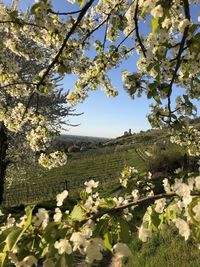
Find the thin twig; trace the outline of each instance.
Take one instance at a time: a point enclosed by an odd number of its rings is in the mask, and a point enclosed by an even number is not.
[[[135,30],[137,28],[135,28],[131,30],[128,34],[118,45],[116,49],[118,50],[118,49],[128,38]]]
[[[108,26],[108,19],[106,22],[105,35],[104,36],[103,47],[103,51],[104,51],[107,38]]]
[[[36,86],[37,84],[38,83],[26,82],[15,82],[17,83],[12,83],[1,86],[0,87],[1,88],[3,88],[13,86],[20,85],[24,85],[29,84],[27,85],[32,85]]]
[[[82,46],[84,46],[85,42],[88,38],[89,37],[102,26],[107,22],[108,19],[109,21],[109,16],[110,18],[109,14],[106,18],[106,19],[105,19],[92,30],[88,32],[82,42]]]
[[[31,26],[39,28],[44,29],[47,31],[49,30],[44,26],[39,25],[34,23],[23,21],[25,20],[19,19],[18,20],[20,21],[14,20],[0,21],[0,24],[7,24],[5,23],[18,24],[24,26],[24,25]]]
[[[47,12],[52,14],[59,15],[70,15],[77,14],[81,12],[81,9],[79,10],[68,12],[56,12],[51,9],[50,8]]]

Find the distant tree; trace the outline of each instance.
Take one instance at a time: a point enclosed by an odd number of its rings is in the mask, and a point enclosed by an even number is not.
[[[0,120],[1,118],[0,127],[1,127],[0,134],[0,204],[3,199],[3,195],[6,169],[10,163],[15,171],[18,164],[21,168],[23,163],[33,162],[34,151],[40,152],[40,145],[42,146],[41,151],[45,151],[54,135],[58,135],[62,126],[66,125],[70,125],[69,120],[69,116],[73,116],[78,115],[72,107],[67,106],[66,100],[68,93],[63,91],[61,83],[63,78],[59,75],[55,76],[52,72],[48,85],[52,88],[43,87],[43,91],[38,94],[34,91],[34,84],[43,69],[48,67],[48,62],[51,57],[54,47],[48,48],[38,42],[37,37],[30,34],[29,28],[25,29],[25,25],[33,26],[32,19],[27,11],[23,19],[19,19],[16,27],[8,29],[4,27],[4,21],[1,21],[0,28],[1,30],[0,37],[3,41],[0,52],[3,57],[1,61],[0,90]],[[26,142],[28,137],[27,132],[35,131],[40,131],[41,126],[45,127],[46,140],[43,140],[43,144],[35,144],[36,140],[30,145]],[[11,20],[15,21],[17,12],[18,1],[14,1],[12,7],[5,9],[0,3],[0,9],[6,11]],[[27,120],[30,120],[33,127],[31,128]],[[27,24],[23,24],[23,20],[27,20]],[[28,110],[30,118],[26,118]],[[33,151],[29,148],[32,144]],[[12,109],[16,110],[12,114]],[[14,119],[18,119],[16,124]],[[16,33],[19,26],[19,30],[17,34]],[[20,29],[23,26],[23,30]]]

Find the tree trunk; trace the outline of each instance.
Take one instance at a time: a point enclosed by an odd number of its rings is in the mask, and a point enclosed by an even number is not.
[[[8,146],[6,130],[6,128],[2,122],[0,122],[0,205],[1,205],[3,201],[4,189],[5,177],[7,164],[6,159],[6,153]]]

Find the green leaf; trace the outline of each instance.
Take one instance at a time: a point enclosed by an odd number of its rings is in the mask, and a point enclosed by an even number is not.
[[[84,220],[85,220],[86,216],[85,217],[85,213],[81,206],[77,205],[75,206],[74,207],[70,215],[70,218],[75,221],[80,221],[80,222]]]
[[[147,95],[148,100],[149,99],[155,96],[156,94],[156,90],[150,90]]]
[[[31,8],[30,13],[33,14],[37,14],[38,11],[40,7],[40,3],[38,3],[34,4]]]
[[[103,201],[100,201],[99,206],[101,208],[107,208],[111,209],[115,207],[116,205],[116,204],[113,200],[112,198],[107,198]]]
[[[96,237],[97,237],[104,234],[108,227],[108,220],[109,220],[107,217],[106,219],[102,219],[98,222],[96,227],[93,233],[93,236]]]
[[[151,216],[152,225],[154,230],[158,230],[162,224],[163,222],[163,215],[159,213],[158,213],[154,210],[153,209]]]
[[[189,32],[190,30],[190,33],[194,34],[197,29],[198,29],[200,25],[198,24],[194,24],[190,25]]]
[[[23,230],[22,228],[17,227],[13,227],[12,230],[8,236],[7,235],[6,242],[8,246],[8,250],[11,251],[12,251],[12,250],[16,244]]]
[[[44,231],[43,236],[43,237],[47,243],[52,243],[57,239],[58,235],[58,226],[56,222],[49,222],[47,226]]]
[[[200,201],[200,197],[196,197],[194,198],[193,198],[192,202],[189,204],[188,211],[193,222],[196,226],[200,227],[200,222],[198,221],[194,218],[195,214],[195,211],[194,213],[193,209]]]
[[[25,213],[26,211],[27,220],[24,226],[23,231],[23,232],[28,229],[28,228],[31,224],[32,220],[32,213],[35,206],[28,206],[27,208],[26,206]]]
[[[107,231],[104,235],[104,245],[108,250],[112,251],[111,238],[111,234],[108,232]]]
[[[78,0],[78,5],[81,7],[83,7],[84,3],[84,0]]]
[[[119,236],[120,234],[120,238],[123,243],[129,243],[131,239],[131,233],[129,225],[125,220],[121,218],[119,221],[120,225],[120,231],[121,229]]]
[[[183,95],[183,97],[185,101],[186,105],[192,108],[193,106],[194,105],[190,102],[189,97],[188,95]]]
[[[65,257],[66,263],[68,267],[72,267],[73,265],[73,260],[72,255],[65,254]]]
[[[27,207],[26,210],[27,220],[23,228],[16,227],[16,226],[11,228],[12,230],[8,235],[5,241],[6,243],[6,245],[4,247],[4,253],[6,253],[6,255],[8,251],[12,251],[12,250],[20,239],[24,232],[27,230],[31,223],[32,219],[32,213],[34,206],[32,207]],[[1,265],[2,267],[4,263],[3,263],[4,261],[2,261],[2,265]]]
[[[61,255],[59,259],[57,260],[56,261],[55,267],[62,267],[66,266],[66,264],[65,255],[63,255],[65,254]]]
[[[18,16],[18,11],[16,10],[12,10],[14,11],[10,11],[9,14],[10,18],[13,20],[15,20]]]
[[[156,35],[157,31],[159,27],[159,18],[154,18],[153,16],[151,24],[152,28],[152,31],[153,35]]]
[[[44,84],[40,89],[40,93],[43,94],[48,94],[49,93],[51,89],[51,85],[49,84]]]
[[[82,191],[81,190],[80,195],[81,200],[86,201],[88,197],[88,195],[86,191]]]
[[[4,265],[4,263],[6,259],[8,251],[8,245],[6,244],[4,248],[3,252],[1,256],[1,267],[5,266]]]
[[[132,95],[136,92],[137,88],[136,86],[131,86],[129,89],[129,94]]]
[[[4,242],[9,234],[12,230],[12,228],[9,228],[7,229],[0,234],[0,244]]]

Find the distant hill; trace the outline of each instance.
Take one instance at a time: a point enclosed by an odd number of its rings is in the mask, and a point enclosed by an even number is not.
[[[104,142],[109,140],[109,138],[98,137],[88,136],[72,135],[61,135],[57,137],[56,138],[56,139],[63,142],[63,141],[66,142],[76,142],[74,143],[81,142]]]

